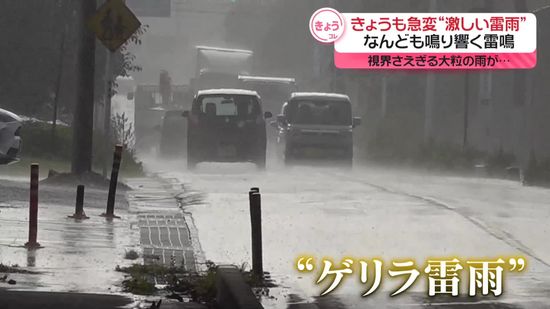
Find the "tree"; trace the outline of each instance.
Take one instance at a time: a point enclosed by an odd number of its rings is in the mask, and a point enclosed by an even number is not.
[[[51,118],[51,111],[59,68],[58,63],[61,41],[64,27],[67,22],[71,24],[73,20],[65,16],[65,9],[72,0],[53,0],[51,1],[2,1],[2,18],[0,18],[0,32],[2,36],[0,43],[1,56],[0,65],[0,101],[1,106],[23,115],[47,119]],[[70,27],[67,36],[67,55],[74,53],[72,38],[75,32],[75,27]],[[66,108],[67,100],[60,100],[61,107]]]

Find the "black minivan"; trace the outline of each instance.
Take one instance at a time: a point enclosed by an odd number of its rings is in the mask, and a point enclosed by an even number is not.
[[[187,142],[187,160],[188,168],[192,169],[200,162],[252,162],[261,168],[265,168],[266,162],[266,127],[265,119],[272,117],[270,112],[263,113],[261,100],[257,92],[253,91],[237,89],[212,89],[198,91],[193,101],[191,111],[186,111],[182,114],[188,119]]]

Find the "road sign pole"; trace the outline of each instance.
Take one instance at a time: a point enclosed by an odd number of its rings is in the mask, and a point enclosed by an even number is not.
[[[107,49],[106,50],[105,82],[104,110],[104,126],[103,130],[104,136],[103,155],[102,173],[103,177],[107,177],[108,161],[110,152],[111,144],[111,95],[113,82],[112,77],[112,54],[114,53]]]
[[[134,14],[125,4],[123,0],[110,0],[104,2],[92,16],[87,19],[90,28],[107,49],[105,65],[105,79],[104,107],[103,146],[99,148],[102,153],[102,174],[105,178],[107,174],[109,153],[111,146],[111,97],[113,82],[112,59],[113,55],[139,28],[141,24]]]
[[[96,0],[89,0],[87,1],[78,1],[79,5],[78,10],[79,15],[78,22],[79,32],[78,37],[77,66],[76,104],[73,119],[73,129],[72,162],[71,169],[72,173],[79,175],[91,171],[92,163],[92,158],[94,99],[95,48],[95,40],[94,33],[87,27],[87,21],[95,14],[96,8]]]

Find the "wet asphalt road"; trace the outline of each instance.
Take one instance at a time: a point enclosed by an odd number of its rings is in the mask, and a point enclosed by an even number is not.
[[[33,292],[10,291],[0,289],[0,309],[62,309],[110,309],[119,308],[131,304],[132,300],[121,296],[74,293]]]
[[[247,194],[250,187],[260,187],[262,194],[263,235],[264,245],[264,267],[279,284],[263,302],[266,308],[404,308],[414,307],[457,308],[548,308],[548,287],[550,283],[550,248],[545,244],[549,233],[547,226],[550,216],[550,190],[524,187],[515,182],[501,180],[426,174],[422,172],[380,168],[375,166],[357,167],[352,171],[316,166],[298,166],[288,169],[272,163],[266,172],[258,172],[252,165],[205,163],[193,172],[186,171],[184,162],[158,163],[147,161],[147,168],[161,177],[184,184],[187,197],[195,202],[184,209],[192,215],[205,258],[220,264],[230,263],[239,265],[250,262],[250,223]],[[395,259],[415,259],[420,266],[430,257],[488,258],[497,257],[522,256],[528,260],[528,269],[524,273],[506,273],[503,297],[474,299],[468,297],[435,299],[427,297],[426,283],[422,276],[416,284],[402,296],[390,298],[389,294],[400,286],[400,281],[384,276],[382,285],[375,294],[366,298],[360,297],[366,288],[353,279],[344,282],[339,289],[328,297],[318,297],[322,290],[314,283],[320,273],[297,273],[295,265],[296,258],[303,253],[317,258],[328,257],[338,261],[344,257],[378,257],[387,263]],[[466,275],[460,288],[463,293],[468,290]],[[200,202],[193,196],[201,196]]]
[[[547,243],[550,214],[550,189],[524,187],[513,181],[425,174],[421,172],[382,168],[374,166],[356,167],[353,171],[317,166],[298,166],[288,169],[272,163],[265,172],[259,172],[250,164],[202,164],[195,172],[188,172],[181,161],[159,163],[153,160],[146,160],[147,169],[182,191],[174,194],[183,206],[183,215],[191,225],[188,234],[191,240],[200,240],[197,246],[191,246],[199,264],[209,259],[219,264],[250,264],[250,222],[247,193],[250,187],[260,187],[262,195],[264,254],[264,267],[279,286],[261,298],[265,308],[413,308],[424,307],[447,308],[547,308],[550,283],[550,248]],[[52,233],[37,256],[28,256],[14,244],[25,242],[26,186],[16,186],[9,193],[17,198],[4,199],[2,212],[3,224],[12,226],[3,235],[2,257],[10,263],[49,269],[35,288],[46,290],[103,291],[117,280],[110,274],[115,261],[121,258],[126,247],[137,241],[127,235],[128,227],[121,224],[110,225],[97,218],[104,201],[91,201],[89,211],[93,218],[81,225],[67,220],[65,216],[72,212],[72,206],[53,207],[58,195],[74,195],[53,188],[44,198],[41,213],[47,215],[39,225]],[[346,280],[338,290],[326,297],[318,297],[322,290],[314,283],[319,273],[297,273],[295,259],[303,253],[317,258],[329,257],[337,261],[344,257],[367,258],[377,257],[388,263],[393,259],[414,259],[420,264],[429,257],[495,257],[524,256],[528,262],[527,271],[519,274],[506,274],[504,296],[497,298],[428,298],[423,278],[402,296],[391,298],[387,296],[401,284],[385,275],[383,283],[376,293],[366,298],[360,297],[366,287],[353,280]],[[135,197],[140,202],[139,213],[156,213],[164,200],[167,209],[174,210],[174,199],[159,195],[159,190],[139,192]],[[77,272],[59,273],[68,260],[57,261],[49,255],[65,249],[76,257],[82,251],[98,253],[89,260],[74,259]],[[97,267],[101,263],[105,273],[96,271],[92,277],[100,280],[79,280],[82,272],[92,274]],[[79,247],[76,240],[86,236],[96,242],[92,247]],[[147,227],[169,227],[157,222]],[[15,277],[24,284],[26,276]],[[464,279],[462,291],[468,288]],[[116,251],[108,249],[115,243]],[[90,232],[83,232],[82,227],[88,228]]]

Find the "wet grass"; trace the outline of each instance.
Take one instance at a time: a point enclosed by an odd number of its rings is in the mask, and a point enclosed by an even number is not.
[[[125,279],[122,283],[125,292],[127,292],[138,295],[154,295],[157,290],[154,284],[149,281],[146,277],[140,276],[134,276],[132,275],[130,279]]]
[[[254,288],[264,288],[277,287],[277,286],[272,279],[269,272],[264,272],[262,277],[255,275],[249,268],[249,264],[246,262],[240,265],[239,269],[243,276],[246,283],[250,286]]]
[[[33,163],[40,163],[40,177],[43,178],[47,177],[49,169],[66,172],[70,171],[70,162],[66,161],[52,159],[33,157],[23,156],[20,161],[7,165],[0,165],[0,174],[25,177],[28,177],[30,170],[30,165]]]
[[[67,173],[71,171],[70,160],[57,159],[44,157],[22,155],[19,161],[8,165],[0,165],[0,174],[6,175],[10,175],[18,177],[28,177],[30,170],[30,165],[33,163],[40,163],[40,178],[46,178],[50,169],[59,173]],[[129,178],[144,177],[145,175],[141,166],[131,158],[126,158],[125,156],[126,161],[123,160],[121,165],[120,176],[121,179]],[[92,170],[101,171],[102,167],[95,163]],[[111,167],[109,162],[109,173]]]
[[[124,291],[134,294],[141,295],[153,295],[157,290],[154,283],[154,278],[159,277],[165,276],[168,270],[160,266],[152,265],[147,265],[135,264],[128,267],[121,267],[117,266],[114,270],[128,274],[127,278],[123,280],[122,284]]]
[[[127,278],[122,282],[123,288],[126,292],[139,295],[153,295],[165,292],[169,293],[172,298],[181,299],[186,298],[190,299],[194,302],[210,305],[214,303],[216,295],[216,278],[217,266],[212,262],[208,261],[206,264],[206,271],[199,273],[186,271],[183,267],[156,265],[148,265],[134,264],[128,267],[121,267],[117,266],[116,270],[128,274]],[[248,265],[244,264],[239,268],[248,285],[250,285],[257,297],[270,297],[268,288],[277,286],[273,283],[269,273],[265,273],[262,278],[256,276],[251,272],[246,270]],[[154,285],[156,282],[161,284]]]
[[[201,303],[210,304],[214,302],[216,295],[216,266],[210,262],[207,265],[207,271],[201,274],[185,274],[182,276],[175,276],[171,287],[175,293],[181,293],[190,297],[193,301]]]
[[[274,299],[275,297],[271,295],[270,288],[277,287],[271,276],[269,272],[264,272],[262,277],[258,276],[248,269],[248,263],[243,263],[239,269],[243,276],[246,283],[251,287],[254,294],[259,300],[263,298],[268,299]]]
[[[216,294],[216,266],[212,263],[207,263],[207,272],[199,273],[195,273],[187,272],[183,267],[173,267],[158,265],[145,265],[137,264],[127,267],[117,267],[116,270],[128,274],[128,277],[122,282],[123,288],[126,292],[139,295],[153,295],[164,291],[173,294],[177,294],[190,299],[195,302],[210,304],[214,302]],[[166,284],[155,286],[155,282],[162,282]]]
[[[0,263],[0,273],[6,273],[4,274],[10,273],[29,274],[39,274],[39,272],[31,271],[24,269],[21,268],[16,264],[10,266]]]

